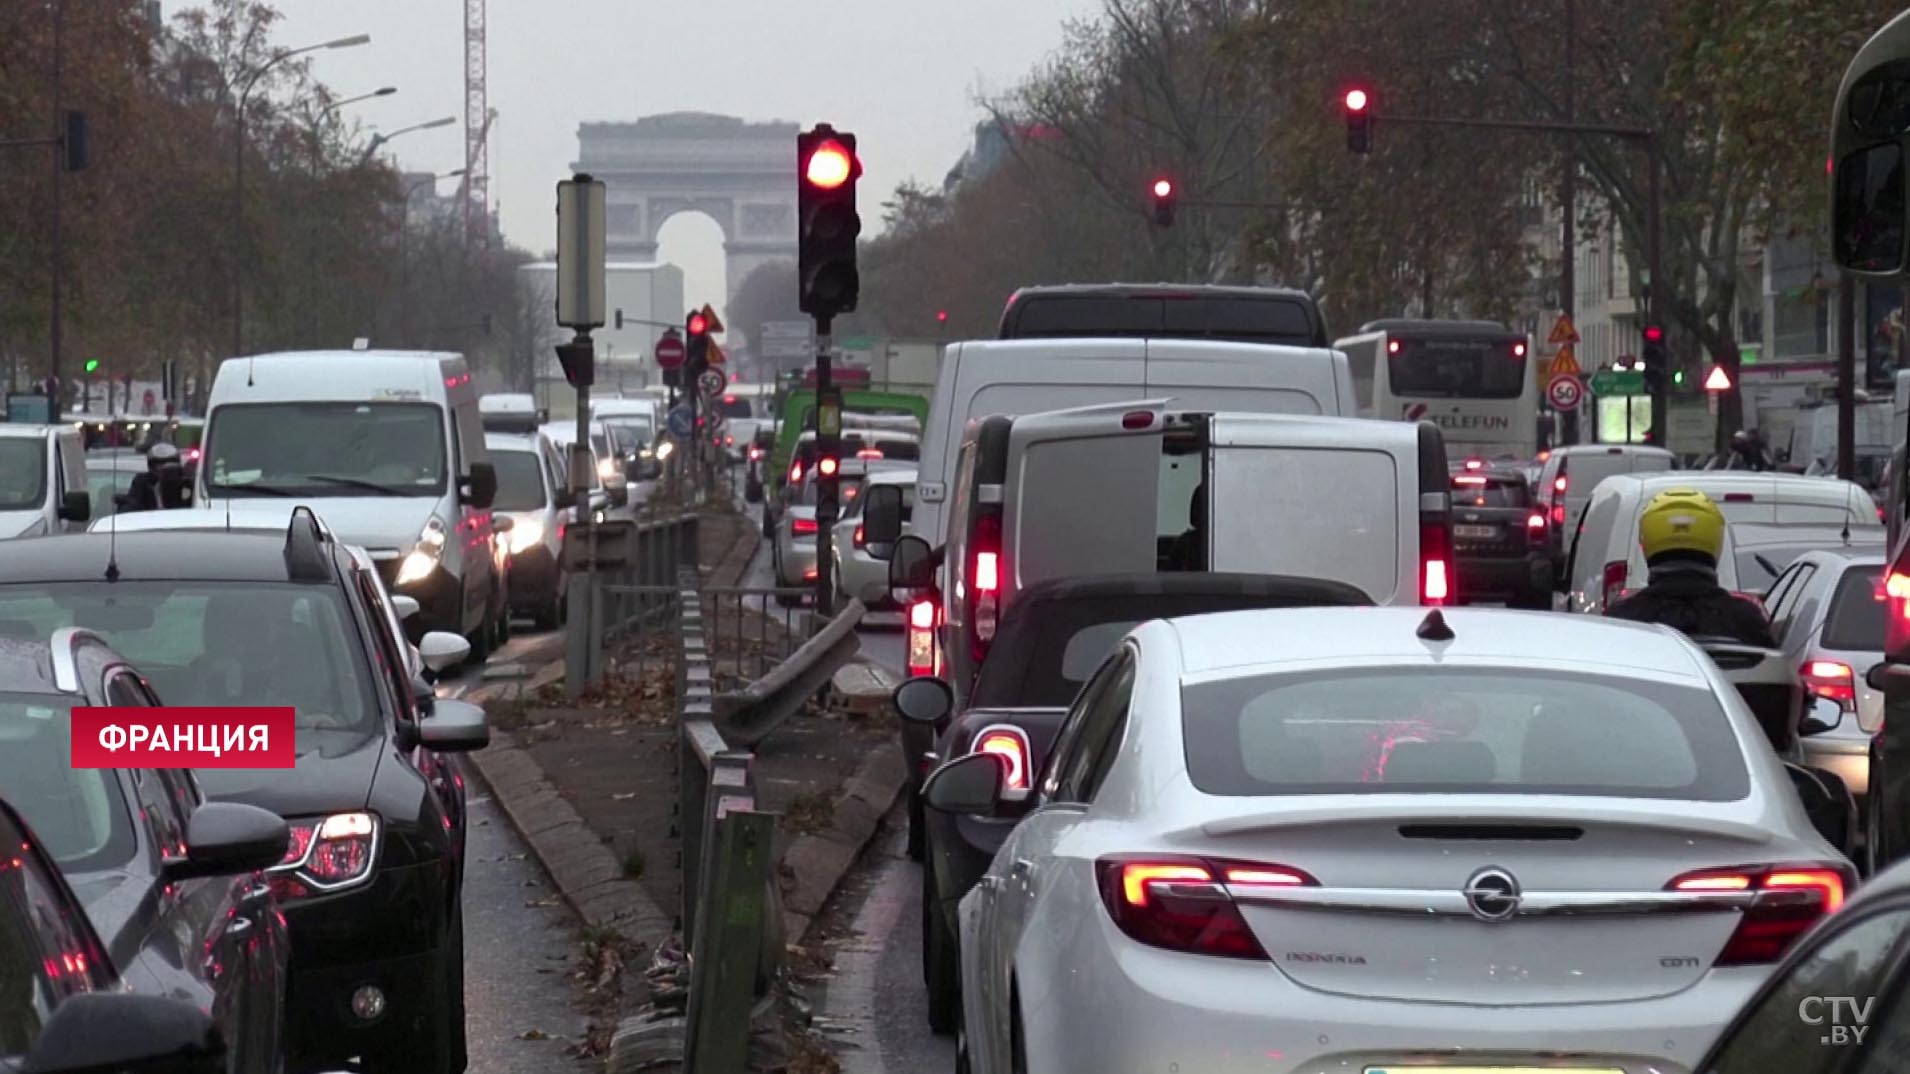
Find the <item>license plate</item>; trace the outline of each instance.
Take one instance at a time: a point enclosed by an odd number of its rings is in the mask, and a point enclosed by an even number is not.
[[[1453,530],[1454,538],[1463,539],[1492,540],[1499,536],[1499,528],[1495,526],[1465,525],[1454,525]],[[1447,1068],[1438,1068],[1444,1070]]]
[[[1366,1067],[1363,1074],[1625,1074],[1622,1070],[1614,1068],[1550,1067],[1484,1067],[1420,1066],[1414,1065],[1394,1067]]]

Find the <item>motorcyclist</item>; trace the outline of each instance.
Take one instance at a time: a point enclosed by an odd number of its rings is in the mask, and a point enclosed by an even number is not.
[[[1757,606],[1718,585],[1717,569],[1727,523],[1719,507],[1701,491],[1669,490],[1658,494],[1647,504],[1640,518],[1640,542],[1648,567],[1648,584],[1643,590],[1614,604],[1606,613],[1613,618],[1667,625],[1693,638],[1728,638],[1749,646],[1774,650],[1779,647],[1763,612]]]
[[[1739,469],[1763,472],[1772,470],[1773,466],[1765,450],[1761,436],[1754,431],[1739,430],[1732,435],[1730,445],[1732,460],[1727,469]]]
[[[134,476],[127,491],[120,500],[120,509],[126,512],[175,508],[184,506],[185,482],[180,453],[175,445],[168,443],[160,443],[153,446],[146,456],[146,470]]]

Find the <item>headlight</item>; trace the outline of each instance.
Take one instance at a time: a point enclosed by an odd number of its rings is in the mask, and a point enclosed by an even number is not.
[[[615,476],[619,471],[616,460],[612,459],[603,459],[599,465],[599,472],[601,476],[607,479]]]
[[[285,858],[269,871],[272,886],[281,899],[299,897],[316,891],[334,891],[361,883],[370,877],[375,860],[380,832],[379,817],[369,813],[349,813],[291,821],[288,825],[290,837]]]
[[[405,557],[396,580],[397,584],[402,585],[421,580],[429,576],[439,564],[447,539],[444,524],[435,516],[428,520],[420,534],[414,550]]]
[[[530,518],[518,518],[508,535],[510,552],[515,555],[541,543],[544,533],[541,520]]]
[[[650,448],[647,447],[640,450],[639,454],[641,458],[648,459],[655,457],[655,452]]]
[[[672,454],[674,446],[672,442],[665,442],[657,447],[655,456],[659,459],[666,459]]]

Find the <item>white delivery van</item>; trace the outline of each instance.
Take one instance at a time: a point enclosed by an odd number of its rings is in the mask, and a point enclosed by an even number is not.
[[[415,632],[442,630],[466,635],[478,660],[508,636],[509,602],[505,579],[505,544],[494,534],[491,509],[497,479],[487,454],[475,385],[463,356],[451,353],[365,350],[288,352],[227,359],[220,365],[209,398],[203,457],[198,473],[195,503],[201,510],[285,500],[310,504],[345,542],[366,547],[392,593],[416,599],[422,611],[408,626]]]
[[[523,393],[498,393],[482,395],[479,399],[479,411],[484,432],[523,435],[535,434],[540,425],[549,420],[548,411],[538,406],[532,395]]]
[[[1545,505],[1552,536],[1554,562],[1563,564],[1570,536],[1575,533],[1595,489],[1604,478],[1618,474],[1653,473],[1676,469],[1676,458],[1669,450],[1654,446],[1625,444],[1580,444],[1559,447],[1550,452],[1533,487],[1533,499]]]
[[[1167,398],[1175,409],[1347,416],[1358,410],[1346,355],[1331,349],[1187,339],[1111,338],[1107,339],[1029,339],[957,342],[946,347],[922,440],[917,498],[909,530],[936,547],[946,539],[944,524],[960,445],[968,423],[990,415],[1019,415],[1100,404]]]
[[[92,512],[82,437],[73,425],[0,423],[0,540],[84,531]],[[132,464],[144,469],[144,461],[135,458]]]

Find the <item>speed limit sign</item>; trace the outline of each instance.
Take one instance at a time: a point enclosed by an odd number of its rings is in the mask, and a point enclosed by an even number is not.
[[[722,392],[727,384],[727,376],[721,370],[713,369],[707,369],[698,378],[698,386],[702,395],[707,398],[714,397]]]
[[[1548,401],[1555,410],[1564,411],[1574,411],[1582,404],[1585,394],[1585,387],[1581,379],[1569,374],[1554,376],[1548,383],[1546,393]]]

